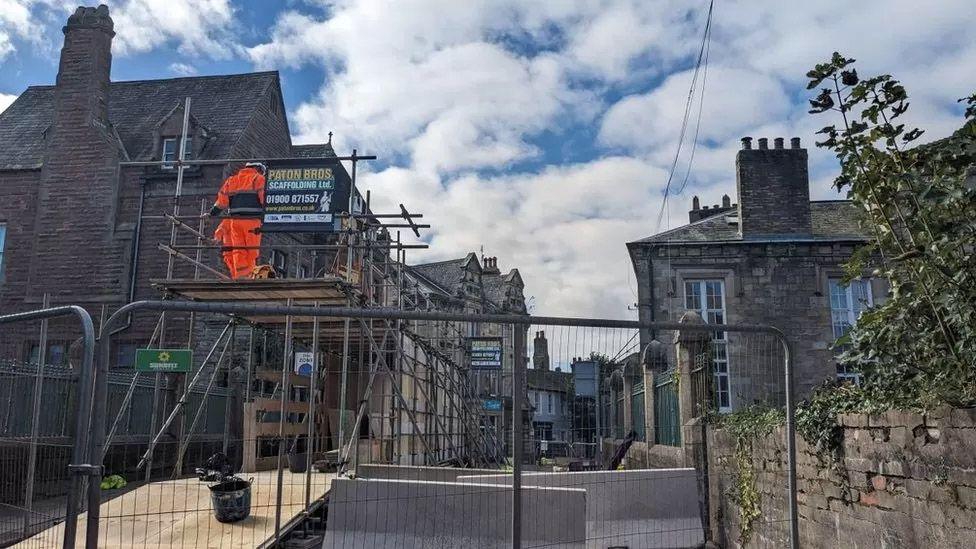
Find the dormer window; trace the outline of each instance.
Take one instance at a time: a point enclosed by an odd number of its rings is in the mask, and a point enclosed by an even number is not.
[[[172,138],[164,138],[162,144],[162,151],[161,160],[168,162],[176,162],[179,154],[178,138],[174,137]],[[185,145],[184,160],[193,160],[192,136],[185,137]],[[162,165],[163,169],[173,169],[174,165]]]

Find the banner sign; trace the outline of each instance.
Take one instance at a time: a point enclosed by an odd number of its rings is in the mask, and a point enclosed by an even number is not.
[[[137,349],[136,353],[135,370],[139,372],[174,372],[187,373],[191,371],[192,359],[192,351],[187,349]]]
[[[339,160],[311,159],[307,161],[297,160],[269,164],[265,192],[265,209],[262,232],[292,231],[297,232],[330,232],[336,229],[335,214],[347,210],[351,180]]]
[[[468,348],[470,355],[470,368],[474,370],[500,370],[502,367],[502,338],[468,338]]]
[[[294,352],[295,361],[294,366],[294,370],[296,374],[304,376],[311,376],[313,369],[313,352],[309,351],[305,352]]]
[[[502,411],[502,401],[499,399],[483,399],[483,410],[488,411],[494,412],[498,412]]]

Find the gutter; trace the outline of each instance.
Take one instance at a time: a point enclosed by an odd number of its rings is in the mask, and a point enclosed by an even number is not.
[[[640,246],[695,246],[721,244],[723,245],[732,244],[746,245],[751,244],[793,244],[800,243],[807,244],[844,243],[848,242],[859,243],[869,242],[873,240],[865,237],[852,237],[843,238],[830,238],[768,239],[738,240],[712,240],[690,241],[659,241],[643,242],[639,241],[628,243],[629,245]]]

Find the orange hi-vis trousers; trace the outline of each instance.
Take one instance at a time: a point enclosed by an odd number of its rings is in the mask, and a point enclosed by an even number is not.
[[[261,228],[261,219],[233,218],[224,218],[216,229],[214,236],[226,248],[221,252],[232,279],[246,278],[250,275],[256,266],[259,255],[259,248],[261,241],[261,233],[254,230]],[[254,249],[242,249],[246,247]]]

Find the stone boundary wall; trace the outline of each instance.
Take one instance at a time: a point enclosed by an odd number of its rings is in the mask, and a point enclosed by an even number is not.
[[[686,466],[686,458],[684,448],[680,446],[670,446],[658,444],[649,445],[642,441],[635,441],[629,449],[622,463],[624,470],[639,469],[670,468],[680,468]],[[618,439],[603,439],[603,463],[608,463],[615,453],[619,444],[624,441]]]
[[[907,548],[912,547],[976,547],[976,408],[946,409],[927,414],[891,411],[880,415],[848,414],[838,417],[843,431],[843,455],[836,465],[823,464],[813,448],[798,436],[797,447],[800,546],[809,547]],[[745,547],[776,546],[787,538],[786,505],[785,438],[781,427],[771,435],[753,442],[752,461],[764,519],[770,517],[774,522],[758,527]],[[735,441],[722,430],[708,430],[711,527],[714,539],[723,547],[740,547],[740,511],[727,495],[736,476],[734,457]]]

